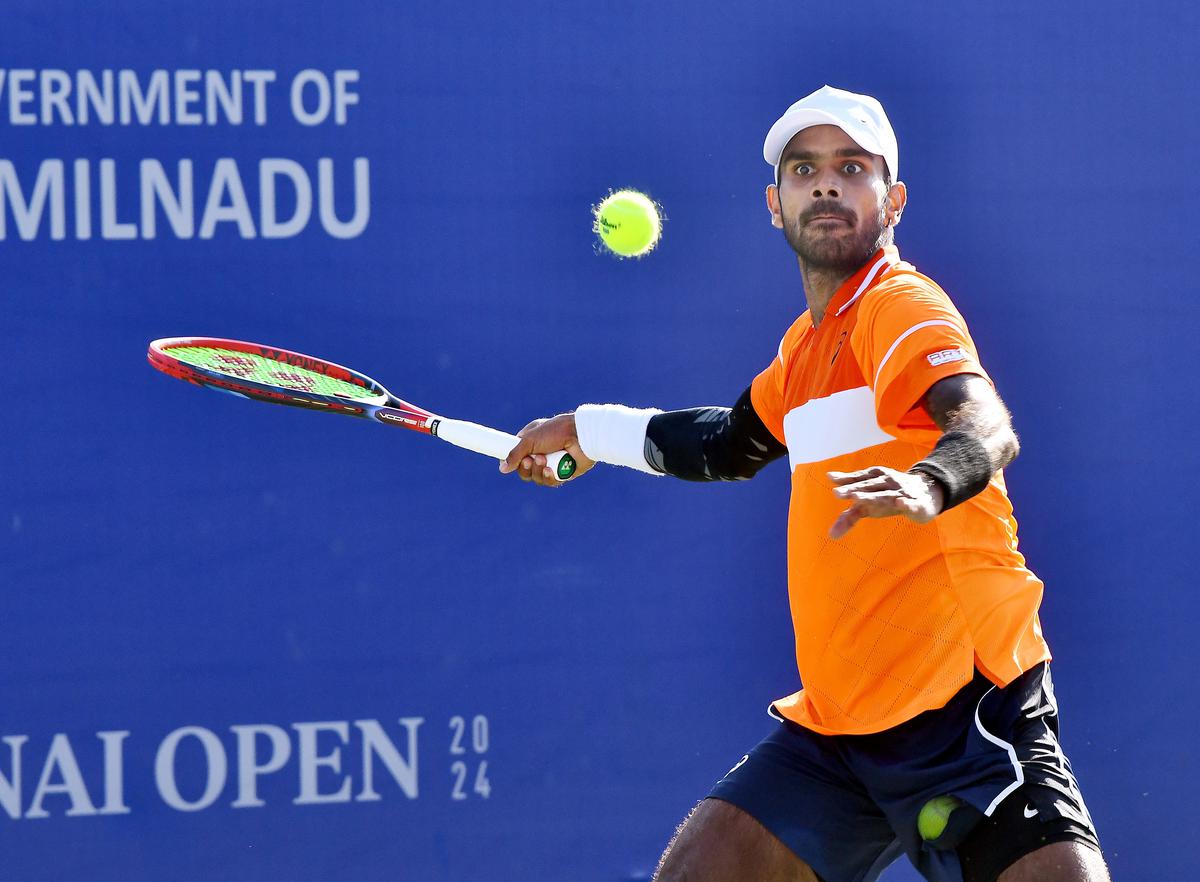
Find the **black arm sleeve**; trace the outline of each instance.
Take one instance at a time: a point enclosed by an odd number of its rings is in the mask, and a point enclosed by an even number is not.
[[[667,412],[651,417],[647,429],[645,452],[647,461],[656,470],[682,479],[696,481],[731,481],[751,478],[768,463],[781,457],[787,450],[769,431],[755,412],[748,387],[732,408],[708,407]]]

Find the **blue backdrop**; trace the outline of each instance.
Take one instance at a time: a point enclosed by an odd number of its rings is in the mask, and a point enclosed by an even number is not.
[[[0,517],[0,842],[5,880],[164,879],[646,880],[676,822],[771,725],[765,703],[796,688],[783,572],[787,469],[776,464],[750,484],[702,487],[603,469],[561,492],[534,491],[482,459],[405,433],[218,397],[163,378],[143,361],[150,338],[204,333],[266,342],[351,364],[421,405],[510,430],[585,400],[671,407],[731,403],[768,359],[804,301],[793,257],[763,207],[765,129],[790,102],[825,82],[879,96],[897,129],[910,202],[897,238],[903,253],[954,296],[1014,417],[1024,450],[1007,475],[1029,563],[1047,583],[1043,615],[1064,715],[1064,737],[1118,879],[1185,879],[1200,875],[1187,835],[1197,824],[1194,524],[1196,282],[1197,9],[1188,3],[936,4],[525,3],[507,10],[493,3],[55,3],[9,0],[0,27],[0,260],[4,281]],[[639,262],[596,253],[589,207],[620,185],[646,189],[668,213],[662,247]]]

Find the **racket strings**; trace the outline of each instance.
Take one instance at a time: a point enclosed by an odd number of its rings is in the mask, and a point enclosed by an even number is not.
[[[379,399],[380,395],[361,386],[295,365],[289,364],[249,352],[200,346],[176,346],[167,350],[170,355],[182,362],[227,376],[313,395],[331,396],[363,401]]]

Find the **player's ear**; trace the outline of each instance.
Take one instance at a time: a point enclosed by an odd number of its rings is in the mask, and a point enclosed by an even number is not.
[[[781,229],[783,228],[783,223],[778,188],[773,184],[767,186],[765,195],[767,206],[771,216],[771,222],[774,227]]]
[[[886,225],[894,228],[900,221],[907,199],[906,186],[901,180],[891,185],[885,198],[887,204]]]

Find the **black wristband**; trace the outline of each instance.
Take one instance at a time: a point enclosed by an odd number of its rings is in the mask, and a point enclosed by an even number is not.
[[[944,494],[943,512],[976,495],[985,489],[995,471],[989,454],[984,444],[976,436],[956,431],[944,434],[927,457],[910,468],[909,473],[922,473],[931,477],[943,487]]]

